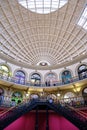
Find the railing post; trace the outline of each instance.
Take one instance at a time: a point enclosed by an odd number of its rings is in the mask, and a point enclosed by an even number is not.
[[[38,130],[38,105],[36,108],[36,119],[35,126],[35,130]]]
[[[46,113],[46,130],[49,130],[49,115],[48,108],[47,106]]]

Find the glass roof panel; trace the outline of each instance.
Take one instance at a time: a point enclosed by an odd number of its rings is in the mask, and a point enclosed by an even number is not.
[[[78,22],[78,25],[83,27],[83,28],[87,30],[87,4],[86,7],[85,7],[81,16]]]
[[[20,4],[26,8],[32,11],[33,12],[35,12],[41,14],[47,14],[52,12],[58,10],[58,8],[60,8],[65,5],[68,1],[69,0],[18,0],[19,4]]]

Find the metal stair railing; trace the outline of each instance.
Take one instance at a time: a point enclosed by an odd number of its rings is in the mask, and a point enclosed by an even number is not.
[[[72,109],[68,106],[62,106],[59,102],[58,104],[56,103],[51,102],[51,104],[49,101],[45,100],[41,101],[43,100],[31,100],[33,101],[29,101],[26,103],[20,104],[12,109],[13,110],[9,111],[0,117],[0,130],[2,130],[14,121],[26,113],[32,110],[32,109],[36,109],[36,107],[43,106],[44,106],[48,107],[48,111],[50,109],[63,116],[73,124],[81,130],[87,130],[87,118],[84,117],[73,109]]]
[[[66,106],[71,109],[77,113],[78,114],[82,116],[80,117],[83,117],[87,119],[87,113],[85,113],[79,110],[80,109],[75,109],[75,108],[68,105]]]
[[[74,110],[73,110],[67,106],[63,106],[60,104],[56,104],[52,103],[50,107],[57,113],[61,114],[63,116],[73,124],[81,130],[87,130],[87,118],[82,116],[82,115],[78,113]],[[48,103],[48,105],[49,105],[49,104]]]
[[[45,100],[46,101],[38,100],[37,99],[36,103],[38,106],[41,105],[45,105],[49,108],[47,109],[50,109],[63,116],[64,117],[77,127],[81,130],[87,130],[87,118],[83,116],[79,113],[73,109],[72,109],[68,106],[63,106],[59,103],[57,104],[52,102],[51,104],[50,102]]]
[[[2,130],[9,125],[14,121],[26,113],[30,111],[36,106],[36,102],[35,101],[31,102],[33,101],[30,102],[30,101],[26,103],[20,104],[17,106],[13,108],[6,113],[1,115],[0,118],[0,130]]]

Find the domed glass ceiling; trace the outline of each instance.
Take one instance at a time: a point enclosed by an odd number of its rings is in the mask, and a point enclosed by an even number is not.
[[[18,0],[21,5],[30,10],[33,12],[35,12],[41,14],[47,14],[51,12],[55,11],[59,8],[60,8],[66,4],[68,0]]]
[[[82,60],[86,58],[87,58],[87,9],[87,5],[86,7],[87,0],[68,0],[67,4],[60,9],[56,8],[56,11],[52,13],[49,13],[45,15],[42,14],[38,15],[38,13],[32,13],[32,12],[28,10],[29,9],[29,0],[0,0],[0,58],[4,60],[13,64],[15,64],[22,67],[31,68],[36,70],[41,69],[43,70],[48,69],[46,70],[57,69],[63,67],[65,67]],[[28,9],[23,6],[18,3],[23,1],[27,3],[27,4]],[[53,5],[51,3],[50,10],[50,12],[53,8]],[[64,0],[60,0],[59,3],[64,2]],[[55,0],[55,4],[57,2],[59,2]],[[50,2],[53,3],[53,1]],[[79,24],[82,23],[84,24]]]

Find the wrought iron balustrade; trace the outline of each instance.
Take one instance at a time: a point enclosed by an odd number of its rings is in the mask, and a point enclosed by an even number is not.
[[[42,109],[45,109],[43,108],[48,107],[48,111],[50,109],[59,114],[63,116],[76,126],[81,130],[87,130],[87,118],[86,118],[82,116],[74,110],[73,111],[70,107],[66,106],[62,106],[62,104],[58,103],[51,102],[48,100],[43,100],[43,101],[39,99],[38,101],[38,99],[34,99],[34,100],[29,101],[25,103],[21,103],[21,104],[15,107],[6,113],[4,115],[0,116],[0,130],[2,130],[11,123],[17,119],[21,116],[30,111],[33,109],[36,109],[37,106]],[[45,106],[46,107],[41,107],[41,106]]]
[[[9,77],[1,75],[0,74],[0,79],[6,81],[11,82],[17,84],[26,85],[24,86],[29,86],[42,87],[51,87],[60,86],[72,83],[82,80],[87,79],[87,75],[85,78],[79,79],[79,77],[72,77],[72,78],[69,82],[65,83],[64,84],[61,80],[56,82],[52,84],[49,85],[51,86],[48,86],[43,82],[39,84],[32,84],[31,82],[25,81],[25,83],[22,83],[18,82],[18,81],[17,77]]]

